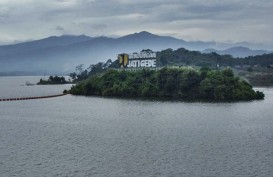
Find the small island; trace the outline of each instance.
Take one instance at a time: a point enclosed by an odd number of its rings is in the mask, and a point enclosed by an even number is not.
[[[66,80],[65,77],[61,76],[63,77],[55,76],[49,76],[48,80],[39,79],[41,80],[36,84],[39,85],[50,85],[63,84],[67,84],[72,82]]]
[[[91,95],[106,96],[129,97],[158,97],[162,98],[167,97],[188,100],[227,101],[258,100],[264,98],[264,94],[259,91],[254,91],[251,85],[243,79],[236,77],[231,69],[217,70],[212,70],[206,67],[199,69],[186,68],[165,68],[158,70],[152,70],[146,69],[134,71],[124,70],[109,70],[102,74],[95,75],[71,88],[70,93],[76,95]]]

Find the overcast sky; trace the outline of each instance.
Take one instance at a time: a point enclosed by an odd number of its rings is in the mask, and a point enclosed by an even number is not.
[[[0,0],[0,44],[5,44],[28,40],[39,39],[54,35],[59,35],[66,34],[75,35],[84,34],[90,36],[106,36],[115,37],[142,31],[148,31],[155,34],[162,35],[168,35],[189,41],[197,41],[236,42],[244,41],[258,43],[268,43],[273,44],[273,0]]]

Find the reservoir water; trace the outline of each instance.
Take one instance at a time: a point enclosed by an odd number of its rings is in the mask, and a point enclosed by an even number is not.
[[[193,103],[176,101],[140,100],[110,98],[75,96],[68,95],[61,97],[35,100],[0,102],[0,177],[7,177],[14,176],[25,177],[47,176],[52,177],[76,177],[89,176],[100,177],[104,176],[125,177],[197,177],[202,176],[219,177],[234,176],[243,177],[256,176],[273,177],[273,88],[259,88],[265,95],[265,100],[259,101],[232,103],[205,103],[197,102]],[[0,77],[0,97],[41,96],[60,93],[71,85],[47,86],[25,86],[25,81],[37,82],[40,77]]]

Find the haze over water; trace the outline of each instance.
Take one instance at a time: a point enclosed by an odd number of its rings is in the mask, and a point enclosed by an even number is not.
[[[25,176],[29,177],[44,176],[115,176],[119,177],[160,176],[190,176],[273,176],[273,111],[272,107],[273,99],[273,88],[258,88],[266,94],[265,100],[259,101],[232,103],[191,103],[175,101],[159,101],[75,96],[68,96],[46,99],[22,101],[0,102],[0,176]],[[41,94],[57,94],[69,86],[23,86],[26,81],[36,81],[40,78],[9,77],[0,77],[0,97],[37,96]]]

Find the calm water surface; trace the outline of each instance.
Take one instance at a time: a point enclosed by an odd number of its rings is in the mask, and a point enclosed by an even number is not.
[[[45,96],[57,94],[61,94],[64,89],[68,89],[72,86],[70,84],[62,85],[38,85],[26,86],[26,82],[28,82],[32,84],[36,84],[41,78],[47,81],[48,77],[49,76],[26,76],[22,77],[18,76],[19,77],[0,77],[0,98],[10,98],[38,96]]]
[[[272,177],[273,173],[273,88],[260,88],[266,95],[265,100],[261,101],[234,103],[188,103],[172,101],[148,101],[76,96],[68,96],[46,99],[8,102],[0,102],[0,176],[6,177],[13,176],[27,177],[48,176],[58,176],[62,177],[69,176],[92,176],[96,177],[107,176],[126,177],[187,176],[191,177],[200,176],[246,176],[264,176]],[[9,79],[0,77],[0,87],[1,97],[8,95],[13,97],[24,94],[36,95],[61,93],[66,86],[22,86],[26,78],[20,78],[21,84],[17,78]],[[12,90],[7,89],[9,84],[13,85]]]

